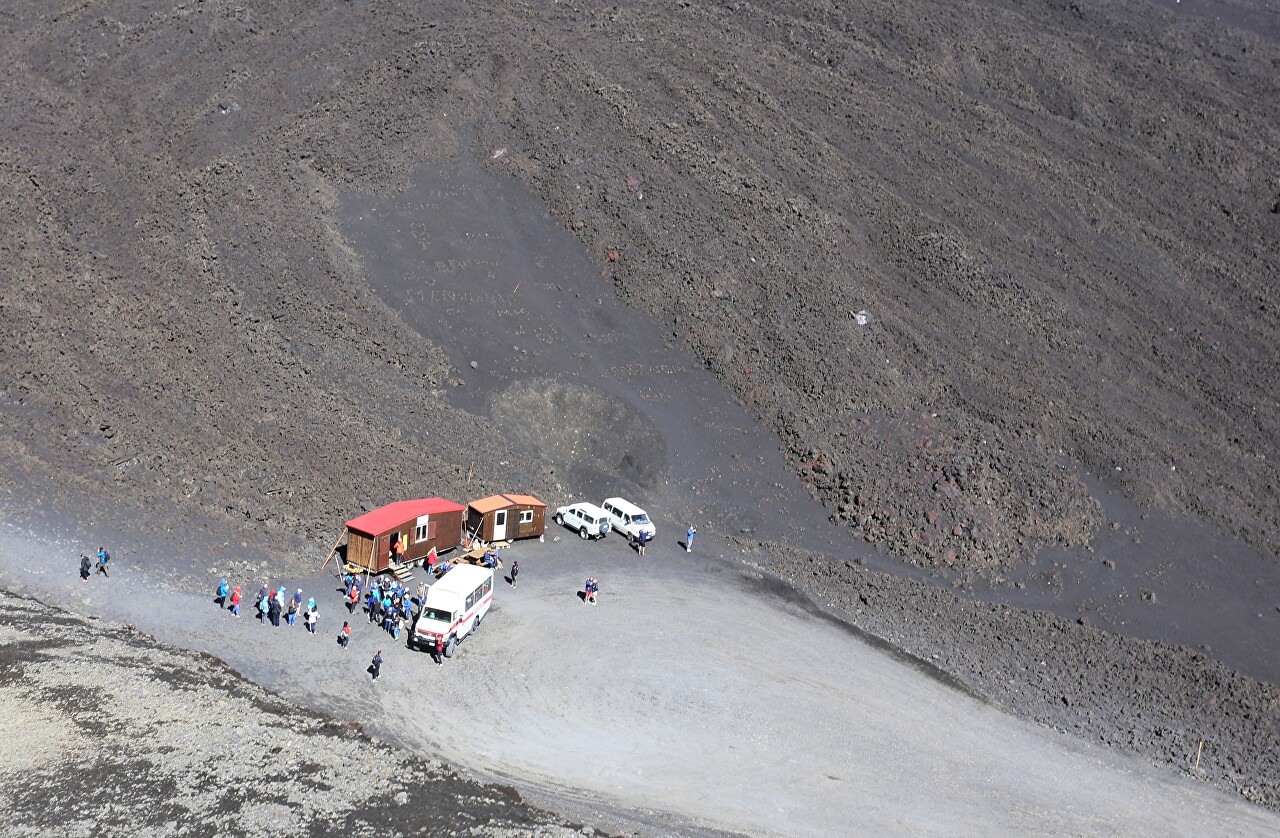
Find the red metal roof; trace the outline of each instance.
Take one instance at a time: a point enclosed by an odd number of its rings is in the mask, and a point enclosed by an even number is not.
[[[346,528],[372,536],[375,536],[424,515],[464,511],[462,505],[438,497],[432,498],[401,501],[391,503],[346,522]]]

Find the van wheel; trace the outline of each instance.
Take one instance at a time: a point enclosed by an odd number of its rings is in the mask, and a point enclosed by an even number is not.
[[[555,521],[558,525],[563,526],[564,524],[564,516],[558,513],[555,517]]]
[[[581,539],[586,540],[588,537],[587,528],[584,526],[579,529],[579,535]]]
[[[444,657],[449,658],[453,657],[456,650],[457,643],[455,638],[451,637],[446,643],[443,652]]]

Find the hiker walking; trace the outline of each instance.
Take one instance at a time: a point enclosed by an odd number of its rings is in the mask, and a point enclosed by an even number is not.
[[[97,572],[105,576],[110,577],[107,569],[110,556],[104,547],[100,546],[97,552]]]
[[[230,604],[230,610],[233,615],[238,618],[239,614],[239,608],[242,598],[242,593],[241,588],[235,587],[231,595]]]
[[[306,615],[307,630],[312,634],[316,634],[318,619],[318,613],[314,607],[310,607]]]
[[[344,621],[342,629],[339,635],[339,643],[344,649],[348,648],[351,632],[349,622]]]
[[[377,680],[380,675],[380,670],[383,660],[382,653],[380,649],[373,658],[371,663],[372,675],[372,680]]]
[[[514,560],[511,569],[510,574],[511,586],[513,589],[516,585],[519,572],[519,567],[518,560]]]
[[[691,523],[690,523],[687,530],[686,547],[686,552],[691,552],[694,540],[697,533],[696,527]]]
[[[80,558],[80,575],[83,581],[87,581],[90,576],[90,560],[88,556],[83,553]]]
[[[227,602],[227,598],[229,594],[229,586],[227,581],[224,577],[221,581],[217,590],[217,594],[215,601],[219,606],[221,608],[226,607]]]

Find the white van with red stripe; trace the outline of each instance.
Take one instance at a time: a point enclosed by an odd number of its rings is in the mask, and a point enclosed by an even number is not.
[[[444,657],[452,657],[459,642],[476,631],[491,607],[493,595],[493,572],[490,568],[471,565],[459,565],[448,572],[428,589],[412,634],[412,641],[416,647],[428,651],[436,647],[442,638]]]

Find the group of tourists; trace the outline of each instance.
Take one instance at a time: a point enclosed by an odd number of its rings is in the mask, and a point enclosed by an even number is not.
[[[413,617],[414,598],[410,594],[408,588],[395,579],[385,584],[374,578],[365,603],[367,609],[370,623],[379,625],[398,641],[401,631],[406,629],[412,623]],[[351,579],[347,584],[348,603],[359,601],[359,579]],[[426,587],[425,583],[419,585],[418,603],[424,598]]]
[[[280,627],[282,619],[288,626],[296,625],[299,615],[303,617],[303,623],[309,633],[316,634],[318,625],[318,609],[314,597],[309,597],[303,603],[303,591],[300,587],[289,597],[283,584],[273,591],[264,582],[253,602],[257,618],[263,623],[270,621],[273,626]],[[240,608],[244,595],[241,587],[232,587],[224,577],[218,586],[215,601],[220,607],[228,609],[236,617],[240,617]]]

